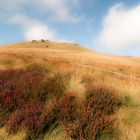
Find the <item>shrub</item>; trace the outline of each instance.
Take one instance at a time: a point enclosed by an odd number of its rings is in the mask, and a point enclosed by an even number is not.
[[[21,128],[25,128],[30,136],[33,138],[37,137],[45,131],[49,129],[58,119],[58,116],[56,115],[57,111],[60,111],[60,108],[55,109],[56,105],[48,108],[44,110],[46,100],[45,99],[47,96],[57,98],[57,99],[62,95],[63,95],[66,89],[67,83],[66,85],[65,80],[62,74],[57,74],[51,77],[46,77],[46,81],[44,78],[44,72],[40,66],[36,65],[31,65],[25,70],[10,70],[0,71],[0,105],[2,112],[3,116],[2,114],[0,118],[1,122],[1,125],[7,123],[8,129],[11,132],[15,132]],[[58,103],[56,102],[56,100],[54,104]]]
[[[87,90],[87,94],[85,104],[84,102],[82,107],[80,107],[77,103],[76,99],[77,98],[72,95],[66,95],[62,98],[58,104],[59,108],[61,108],[59,118],[62,118],[63,122],[64,122],[67,134],[73,139],[80,139],[78,140],[84,139],[82,140],[90,139],[95,140],[97,136],[101,131],[105,130],[109,132],[112,132],[114,126],[115,120],[115,119],[110,117],[110,114],[114,113],[119,106],[121,101],[120,97],[116,94],[115,95],[115,90],[111,89],[107,89],[101,86],[97,86],[93,85],[95,86],[90,86]]]
[[[27,129],[28,130],[28,134],[32,136],[37,136],[42,132],[43,126],[43,122],[44,124],[43,120],[42,116],[41,116],[43,112],[43,103],[38,101],[34,99],[30,99],[22,109],[16,111],[11,115],[8,123],[9,129],[10,130],[13,132],[16,132],[18,129],[23,128]]]
[[[41,42],[44,42],[42,43],[47,42],[43,39],[41,39]]]
[[[104,115],[100,112],[96,112],[95,110],[89,110],[91,111],[84,110],[86,111],[81,112],[81,114],[80,114],[75,118],[75,122],[73,124],[71,123],[66,123],[66,129],[67,133],[71,138],[76,139],[84,139],[82,140],[90,139],[95,140],[98,133],[99,133],[103,130],[105,130],[105,129],[109,131],[113,128],[114,122],[114,120],[113,119],[109,119],[108,117]]]
[[[9,131],[15,132],[20,128],[22,127],[22,121],[24,120],[24,116],[25,114],[20,110],[16,110],[10,117],[8,123]]]
[[[88,87],[86,97],[86,101],[85,103],[87,107],[90,107],[95,109],[96,110],[103,112],[105,114],[109,114],[113,113],[118,109],[121,104],[121,98],[116,92],[113,88],[107,88],[103,86],[98,84],[99,85],[92,85]]]
[[[83,107],[85,108],[80,108],[78,109],[74,102],[74,97],[70,97],[69,100],[66,100],[63,105],[61,115],[63,116],[63,120],[65,125],[65,128],[68,135],[69,136],[73,139],[80,139],[78,140],[84,139],[82,140],[90,139],[95,140],[96,137],[99,132],[105,129],[109,130],[113,128],[114,123],[114,119],[112,119],[105,115],[101,112],[94,110],[96,109],[91,108]]]
[[[18,69],[16,70],[10,70],[0,71],[0,102],[1,112],[0,117],[1,125],[3,125],[7,122],[9,130],[13,131],[13,132],[24,126],[24,127],[28,129],[28,131],[35,134],[36,132],[38,135],[39,131],[41,118],[37,114],[39,113],[39,109],[41,112],[43,107],[44,102],[40,102],[36,95],[40,92],[41,88],[41,86],[44,80],[44,76],[43,72],[40,67],[35,67],[34,69],[30,67],[25,70]]]
[[[57,110],[59,111],[56,111],[58,115],[58,117],[59,119],[64,121],[67,122],[73,122],[78,114],[78,111],[80,111],[80,107],[79,109],[80,106],[79,106],[75,96],[70,93],[65,94],[67,95],[62,96],[59,100],[57,104],[57,106],[55,106],[55,110],[59,109]]]
[[[32,40],[33,43],[36,43],[38,41],[36,40]]]
[[[24,120],[24,124],[23,124],[30,134],[32,134],[36,136],[38,136],[41,132],[43,128],[43,119],[41,115],[43,114],[43,105],[44,107],[43,103],[36,100],[30,99],[32,100],[29,100],[23,111],[26,115]]]
[[[34,96],[31,94],[35,94],[39,89],[43,79],[43,74],[39,71],[33,71],[15,70],[7,70],[9,71],[5,71],[0,74],[1,83],[1,87],[0,92],[1,90],[0,99],[1,108],[5,109],[9,111],[13,111],[21,107],[26,100],[31,96]]]
[[[119,108],[122,101],[114,89],[110,88],[105,88],[104,86],[95,84],[91,85],[86,83],[90,83],[90,78],[84,78],[83,81],[86,85],[87,89],[85,101],[83,99],[80,103],[75,93],[71,92],[66,92],[69,84],[70,74],[63,74],[57,73],[52,76],[44,75],[44,71],[39,65],[33,64],[26,69],[10,70],[0,71],[0,116],[1,126],[7,124],[9,132],[16,132],[20,129],[24,128],[28,134],[31,139],[37,139],[41,136],[53,126],[56,126],[61,123],[64,127],[67,134],[70,138],[78,140],[83,140],[90,139],[95,140],[103,130],[111,132],[114,126],[115,119],[110,116]]]

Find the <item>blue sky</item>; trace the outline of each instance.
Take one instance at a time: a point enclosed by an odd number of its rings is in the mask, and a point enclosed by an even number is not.
[[[41,38],[65,42],[74,42],[83,45],[92,49],[96,51],[106,53],[118,55],[129,55],[140,56],[140,0],[77,0],[16,0],[0,0],[0,45],[12,43],[22,41],[26,41],[34,39],[41,39]]]

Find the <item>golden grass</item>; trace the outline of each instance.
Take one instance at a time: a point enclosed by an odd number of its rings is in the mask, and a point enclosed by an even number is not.
[[[92,79],[97,83],[101,83],[108,87],[113,87],[118,90],[121,95],[126,95],[130,97],[132,103],[127,103],[130,105],[124,107],[117,112],[118,121],[119,123],[118,128],[121,132],[121,136],[118,140],[140,140],[140,58],[132,57],[125,57],[108,55],[97,53],[73,44],[61,43],[46,41],[45,43],[41,42],[37,42],[35,43],[31,42],[15,44],[0,48],[0,69],[17,68],[23,68],[33,63],[38,63],[45,67],[48,67],[57,73],[60,71],[64,73],[69,72],[74,73],[71,77],[70,82],[69,91],[77,93],[79,98],[84,99],[85,95],[85,88],[82,82],[82,76],[86,76]],[[66,139],[64,134],[59,127],[53,131],[49,133],[45,136],[44,140],[61,140]],[[19,140],[23,140],[25,136],[25,133],[21,132],[17,134],[12,136],[7,136],[7,139],[12,140],[18,139]],[[0,139],[4,139],[7,135],[5,129],[6,128],[0,128]],[[121,74],[122,75],[116,74],[116,72]],[[48,48],[45,46],[48,45]]]
[[[47,133],[43,139],[44,140],[64,140],[68,139],[66,133],[65,135],[64,130],[63,125],[62,127],[61,125],[57,127],[52,130],[51,130]]]
[[[0,140],[25,140],[26,136],[26,135],[25,131],[21,131],[13,135],[14,134],[8,134],[5,127],[1,127],[3,128],[0,128]]]

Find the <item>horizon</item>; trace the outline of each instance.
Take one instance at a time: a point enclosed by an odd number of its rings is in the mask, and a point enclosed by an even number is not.
[[[124,56],[140,56],[140,18],[140,2],[137,0],[132,1],[128,0],[115,0],[117,1],[109,0],[103,2],[100,0],[70,0],[72,1],[64,0],[55,0],[51,1],[47,0],[34,1],[34,3],[30,0],[20,0],[22,1],[15,0],[11,0],[9,3],[9,0],[1,1],[0,2],[0,46],[13,43],[35,40],[45,39],[57,41],[62,42],[66,42],[77,43],[97,52],[115,55]],[[2,5],[6,5],[5,7]]]

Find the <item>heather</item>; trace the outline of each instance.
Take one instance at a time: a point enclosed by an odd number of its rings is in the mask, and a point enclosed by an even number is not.
[[[106,87],[102,84],[96,84],[94,78],[90,80],[90,77],[86,77],[89,80],[85,80],[85,77],[83,77],[81,83],[85,88],[85,98],[81,100],[77,95],[76,91],[70,91],[70,84],[72,73],[50,72],[50,70],[37,65],[31,65],[24,69],[16,69],[0,70],[0,127],[6,127],[7,134],[14,134],[22,130],[26,130],[26,139],[43,139],[48,132],[53,128],[54,129],[59,128],[59,126],[63,126],[66,137],[76,140],[96,140],[99,135],[104,131],[112,134],[116,126],[116,120],[115,114],[122,104],[122,98],[115,89]]]

